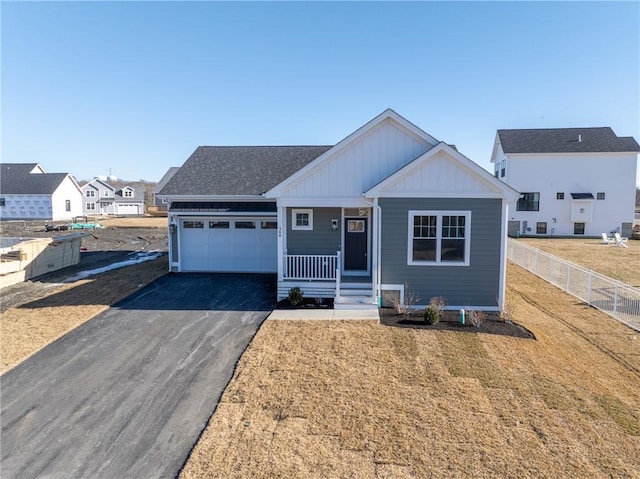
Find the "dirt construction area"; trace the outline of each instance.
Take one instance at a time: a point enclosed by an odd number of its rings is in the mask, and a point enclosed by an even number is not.
[[[166,218],[114,218],[97,221],[106,228],[84,231],[88,234],[82,240],[83,251],[78,265],[54,272],[28,281],[4,288],[0,291],[1,330],[1,356],[0,371],[4,372],[49,343],[137,290],[151,281],[167,272],[167,252]],[[57,232],[45,232],[45,222],[0,221],[0,234],[4,237],[51,237],[69,234],[69,231]],[[133,257],[148,252],[162,252],[159,258],[130,266],[123,270],[117,269],[74,281],[74,276],[84,271],[91,271],[121,262],[127,262]],[[21,308],[20,306],[37,301],[43,302],[44,308]]]
[[[640,334],[579,301],[515,265],[508,264],[507,299],[514,321],[531,331],[537,339],[523,339],[489,334],[395,328],[372,321],[288,321],[266,320],[243,355],[221,401],[181,472],[181,478],[483,478],[640,478]],[[15,302],[2,313],[2,368],[8,369],[70,329],[166,272],[166,257],[67,284],[43,282],[35,299]],[[164,234],[164,230],[125,229],[101,236],[115,235],[110,244]],[[624,250],[593,246],[585,256],[602,255],[605,264]],[[29,301],[37,302],[38,308],[29,308]]]

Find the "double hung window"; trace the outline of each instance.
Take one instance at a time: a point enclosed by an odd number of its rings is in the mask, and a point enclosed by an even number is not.
[[[408,250],[408,265],[448,265],[465,266],[469,265],[470,241],[470,225],[471,213],[467,211],[442,212],[434,211],[409,211]]]

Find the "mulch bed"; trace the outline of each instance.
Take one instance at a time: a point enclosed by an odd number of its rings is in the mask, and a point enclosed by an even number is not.
[[[461,324],[459,318],[459,312],[455,311],[444,311],[439,322],[433,325],[428,325],[423,321],[422,311],[417,311],[411,316],[397,314],[394,308],[380,308],[380,323],[384,325],[392,327],[433,330],[440,330],[473,333],[481,333],[501,335],[527,339],[536,339],[534,334],[530,331],[517,323],[504,321],[500,319],[498,313],[490,312],[486,313],[486,319],[479,328],[467,323]]]
[[[285,299],[278,302],[275,309],[333,309],[333,299],[323,299],[321,303],[316,302],[315,298],[304,298],[302,302],[296,305],[292,305],[288,299]]]

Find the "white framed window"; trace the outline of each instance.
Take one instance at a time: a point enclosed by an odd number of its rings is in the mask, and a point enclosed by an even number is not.
[[[292,230],[313,230],[313,209],[292,209]]]
[[[86,197],[95,197],[95,191],[93,190],[86,190]]]
[[[87,202],[89,203],[86,203],[86,210],[90,211],[91,210],[95,210],[95,203],[91,202]]]
[[[133,192],[130,190],[124,190],[123,192],[123,196],[126,197],[133,197]]]
[[[412,265],[468,266],[470,262],[470,251],[471,211],[415,211],[408,212],[408,231],[407,264]]]

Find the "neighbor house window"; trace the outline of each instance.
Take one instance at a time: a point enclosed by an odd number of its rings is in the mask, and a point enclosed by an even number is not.
[[[123,196],[126,197],[131,197],[133,196],[133,192],[130,190],[126,190],[123,192]]]
[[[466,211],[441,212],[437,211],[409,211],[408,238],[408,265],[449,265],[464,266],[469,265],[470,239],[470,212]]]
[[[65,200],[65,210],[68,212],[72,211],[71,210],[71,201],[69,200]]]
[[[0,206],[5,206],[5,198],[0,198]]]
[[[313,230],[313,209],[292,209],[292,230]]]
[[[87,202],[89,203],[86,203],[86,208],[88,211],[91,210],[95,210],[95,203],[91,202]]]
[[[188,220],[190,221],[184,221],[182,226],[186,229],[200,229],[204,228],[204,222],[202,221],[194,221]]]
[[[504,177],[506,173],[506,160],[502,160],[501,165],[501,177]]]
[[[597,200],[605,200],[605,193],[603,192],[598,192],[597,195]]]
[[[536,225],[536,233],[539,234],[543,235],[547,234],[547,223],[545,222],[537,222]]]
[[[563,200],[564,198],[564,192],[558,192],[556,195],[557,200]]]
[[[95,191],[93,190],[87,190],[86,193],[86,197],[94,197],[95,195]]]
[[[540,194],[537,192],[533,193],[523,193],[521,197],[517,200],[517,211],[539,211],[539,200]]]
[[[585,223],[574,223],[574,234],[577,235],[584,235],[585,233]]]

